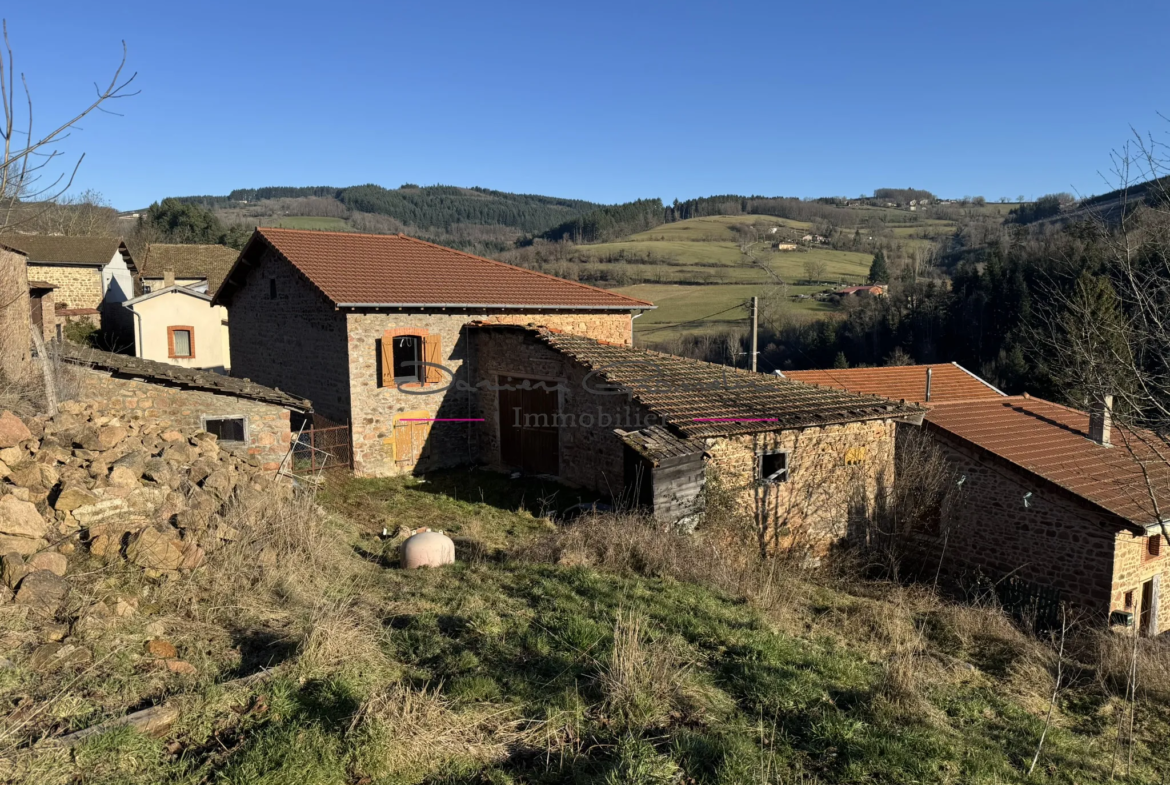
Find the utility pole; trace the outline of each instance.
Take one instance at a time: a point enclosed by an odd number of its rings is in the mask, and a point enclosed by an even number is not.
[[[758,334],[758,297],[752,296],[750,302],[751,326],[750,359],[750,367],[752,372],[757,372]]]

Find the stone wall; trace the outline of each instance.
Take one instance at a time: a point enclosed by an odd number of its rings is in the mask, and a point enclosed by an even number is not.
[[[1136,572],[1119,584],[1113,578],[1120,520],[1077,500],[1074,496],[971,447],[946,438],[946,433],[930,430],[957,476],[964,478],[958,498],[937,534],[918,534],[916,545],[923,551],[928,564],[938,565],[942,555],[944,568],[953,574],[980,573],[994,580],[1010,575],[1034,584],[1061,589],[1063,599],[1089,611],[1103,619],[1110,608],[1111,596],[1120,601],[1124,586],[1137,582]]]
[[[246,444],[220,442],[221,447],[248,457],[264,470],[276,471],[288,451],[291,439],[289,410],[275,405],[202,390],[194,390],[116,377],[107,372],[73,367],[73,379],[79,401],[97,403],[104,412],[127,419],[138,417],[148,422],[189,431],[203,430],[203,417],[247,417]]]
[[[478,320],[515,324],[533,323],[606,341],[628,344],[633,339],[630,313],[538,313],[493,315],[468,312],[448,313],[362,312],[348,314],[349,367],[348,371],[355,467],[358,476],[386,476],[403,473],[414,473],[475,462],[482,452],[477,442],[479,431],[473,424],[448,422],[416,427],[424,446],[407,460],[396,459],[395,428],[412,427],[401,423],[401,417],[460,418],[480,418],[478,394],[465,388],[470,378],[477,378],[478,371],[468,371],[469,350],[466,324]],[[420,335],[441,341],[441,363],[448,371],[436,385],[384,386],[381,380],[380,342],[388,331],[401,335]],[[233,337],[237,329],[233,308]],[[504,334],[492,332],[493,340]]]
[[[247,275],[246,283],[235,291],[229,309],[232,374],[310,400],[315,412],[344,425],[350,414],[346,318],[297,270],[268,248],[255,266],[241,268],[235,275]],[[271,299],[271,281],[275,281],[275,299]]]
[[[499,386],[501,376],[516,376],[556,383],[560,389],[560,410],[563,425],[559,433],[559,476],[565,482],[618,498],[624,491],[624,446],[613,432],[616,427],[632,431],[659,421],[647,408],[623,395],[606,395],[588,391],[587,370],[559,353],[520,331],[472,330],[474,357],[471,377],[486,388],[480,395],[481,407],[473,416],[485,419],[478,429],[478,460],[492,468],[510,469],[501,462],[500,435],[501,420],[517,415],[499,411],[499,393],[487,386]]]
[[[758,544],[769,551],[800,551],[815,556],[823,555],[833,543],[853,536],[873,507],[879,484],[894,480],[895,423],[889,419],[757,434],[707,439],[709,483],[729,495],[734,504],[754,522]],[[788,453],[788,480],[781,482],[759,484],[758,455],[776,451]]]
[[[103,299],[101,268],[97,266],[36,264],[30,263],[28,267],[28,275],[30,279],[49,283],[55,286],[55,299],[58,306],[72,308],[99,308]]]

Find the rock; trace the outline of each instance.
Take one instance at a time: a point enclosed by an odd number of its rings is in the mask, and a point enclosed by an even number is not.
[[[28,488],[42,484],[41,465],[34,462],[27,462],[10,469],[9,481],[20,487]]]
[[[212,514],[204,510],[184,510],[177,513],[175,517],[175,523],[181,529],[192,531],[202,531],[208,528]]]
[[[0,535],[0,554],[15,553],[25,556],[30,555],[48,547],[48,540],[40,538],[31,538],[16,536],[4,535]]]
[[[64,579],[47,570],[39,570],[28,574],[21,581],[18,587],[15,599],[16,604],[25,605],[50,615],[56,612],[63,601],[68,591],[68,585]]]
[[[142,477],[148,463],[151,459],[149,455],[142,449],[137,449],[125,454],[114,462],[112,467],[123,467],[129,470],[135,474],[136,479]]]
[[[40,514],[32,503],[18,499],[15,495],[7,495],[0,499],[0,534],[32,538],[43,538],[48,530],[48,524]]]
[[[81,430],[75,438],[75,443],[85,449],[97,452],[109,450],[116,446],[128,435],[129,431],[125,426],[112,424],[99,427],[88,427]]]
[[[162,432],[159,437],[165,442],[171,443],[174,442],[183,441],[184,437],[182,433],[176,430],[173,429]]]
[[[120,618],[125,618],[130,617],[136,614],[138,606],[138,599],[134,597],[124,598],[119,597],[114,602],[112,609],[113,615]]]
[[[95,504],[100,500],[86,488],[76,485],[70,485],[61,490],[54,504],[54,509],[59,511],[70,512],[82,507]]]
[[[199,484],[213,472],[218,468],[217,462],[209,459],[201,457],[191,463],[188,473],[188,477],[191,482],[195,484]]]
[[[30,501],[31,495],[28,488],[22,487],[8,487],[6,489],[9,495],[11,495],[22,501]]]
[[[455,549],[453,541],[445,535],[439,532],[428,531],[413,535],[400,546],[400,557],[402,566],[407,569],[415,569],[421,567],[436,567],[453,563],[455,559]]]
[[[0,447],[6,448],[18,446],[21,442],[34,438],[32,433],[22,420],[10,411],[6,410],[0,413]]]
[[[139,475],[126,466],[114,465],[111,470],[107,479],[110,485],[115,487],[130,488],[139,486]]]
[[[29,659],[27,664],[30,669],[36,671],[42,671],[48,668],[55,658],[58,652],[63,646],[59,643],[46,643],[37,648]]]
[[[192,448],[184,442],[173,442],[163,450],[161,457],[167,462],[177,466],[185,466],[190,464],[197,456],[197,451]]]
[[[175,490],[181,486],[182,476],[166,461],[161,458],[151,458],[144,467],[143,478]]]
[[[203,549],[193,541],[185,541],[182,548],[183,556],[179,569],[188,570],[194,570],[201,566],[205,560],[205,553]]]
[[[63,541],[57,545],[57,551],[61,554],[67,557],[76,551],[76,547],[73,541]]]
[[[139,532],[127,549],[127,558],[136,565],[145,568],[166,571],[178,569],[183,561],[184,555],[179,545],[172,536],[153,528],[147,528]]]
[[[45,640],[52,642],[59,642],[64,640],[69,634],[69,625],[58,623],[50,623],[42,626],[42,633]]]
[[[124,499],[117,498],[101,499],[95,503],[79,507],[72,510],[72,514],[81,526],[88,528],[100,522],[126,514],[128,506]]]
[[[42,672],[49,672],[64,668],[75,668],[87,666],[92,662],[92,653],[86,648],[70,644],[53,642],[44,644],[36,649],[28,663],[30,669]]]
[[[49,551],[45,551],[33,555],[27,561],[27,566],[34,570],[46,570],[53,573],[58,576],[62,577],[66,574],[68,562],[65,556],[59,553]]]
[[[168,492],[165,488],[138,486],[133,489],[125,499],[128,509],[133,512],[148,516],[152,515],[163,505],[167,498]]]
[[[4,554],[0,561],[0,570],[4,583],[10,588],[14,589],[27,574],[33,571],[27,564],[22,556],[14,552]]]
[[[144,649],[147,655],[161,659],[171,659],[177,657],[178,653],[175,646],[167,640],[159,638],[153,638],[146,641],[144,645]]]
[[[225,469],[217,469],[209,474],[203,482],[202,488],[208,491],[221,500],[226,500],[231,494],[234,489],[236,482],[235,478],[229,470]]]
[[[18,464],[25,460],[26,454],[19,448],[14,446],[0,449],[0,461],[2,461],[10,466]]]
[[[174,659],[166,660],[166,667],[170,672],[187,676],[194,676],[198,674],[197,669],[192,665],[184,660]]]
[[[121,545],[121,536],[111,533],[103,533],[91,539],[89,544],[91,554],[100,558],[111,558],[115,557],[120,553]]]

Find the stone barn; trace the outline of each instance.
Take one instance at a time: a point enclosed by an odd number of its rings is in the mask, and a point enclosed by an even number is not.
[[[533,326],[480,323],[471,332],[470,362],[480,405],[474,416],[482,420],[478,442],[480,462],[495,468],[550,475],[628,503],[646,505],[662,517],[683,521],[695,512],[700,486],[698,469],[706,460],[705,482],[714,482],[754,523],[761,550],[801,550],[817,556],[850,533],[850,524],[871,508],[879,479],[893,477],[895,422],[920,421],[923,410],[916,405],[836,390]]]
[[[230,347],[233,374],[313,400],[316,415],[351,429],[354,469],[359,476],[389,476],[469,464],[476,460],[478,394],[469,383],[467,324],[484,318],[521,324],[538,323],[620,344],[632,343],[632,314],[654,307],[651,303],[399,235],[369,235],[262,227],[256,230],[216,294],[213,304],[227,306],[231,322]]]

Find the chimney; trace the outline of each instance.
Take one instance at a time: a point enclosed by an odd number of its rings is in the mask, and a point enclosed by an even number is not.
[[[1104,446],[1111,446],[1111,428],[1113,401],[1113,395],[1104,395],[1101,400],[1096,401],[1090,406],[1089,421],[1089,438],[1095,442]]]
[[[929,403],[931,399],[932,372],[932,368],[928,367],[927,366],[926,373],[925,402]]]
[[[173,269],[164,269],[163,274],[163,283],[164,287],[171,287],[175,285],[175,273]]]

